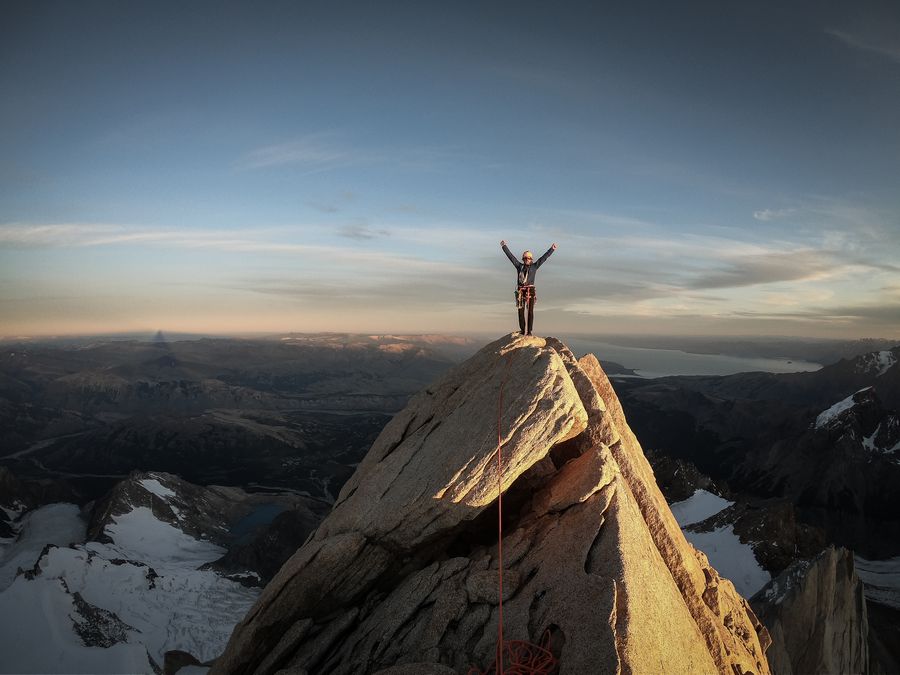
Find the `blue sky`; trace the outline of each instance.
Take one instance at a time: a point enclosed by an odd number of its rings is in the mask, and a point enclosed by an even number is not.
[[[900,11],[895,3],[755,3],[631,3],[625,8],[599,3],[85,3],[5,2],[0,13],[0,335],[78,333],[160,329],[211,332],[312,330],[494,332],[514,329],[513,271],[497,245],[505,238],[515,251],[560,247],[538,275],[539,332],[755,334],[900,337]]]

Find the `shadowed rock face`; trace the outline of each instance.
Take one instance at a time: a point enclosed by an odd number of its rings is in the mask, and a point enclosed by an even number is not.
[[[562,343],[552,338],[508,336],[490,344],[417,396],[388,424],[341,493],[331,513],[307,542],[287,561],[234,632],[212,673],[272,673],[282,670],[339,673],[466,672],[471,665],[487,666],[493,659],[498,626],[497,485],[503,488],[504,637],[539,643],[549,631],[562,674],[690,672],[769,673],[764,651],[770,638],[743,598],[686,542],[626,421],[609,382],[593,355],[578,361]],[[502,386],[501,467],[497,461],[497,423]]]
[[[780,675],[798,675],[806,673],[869,673],[867,608],[863,593],[863,585],[856,573],[852,553],[846,549],[830,547],[811,560],[798,562],[769,583],[754,596],[753,605],[768,628],[773,642],[768,654],[772,670]]]

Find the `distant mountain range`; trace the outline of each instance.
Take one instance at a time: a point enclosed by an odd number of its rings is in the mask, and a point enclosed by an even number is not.
[[[92,342],[66,345],[18,344],[0,350],[0,462],[22,475],[67,477],[92,498],[134,469],[169,471],[194,482],[291,488],[330,501],[392,413],[404,406],[409,396],[448,368],[472,346],[466,339],[425,336],[314,334],[252,340],[220,339]]]
[[[756,494],[786,497],[829,531],[833,539],[874,555],[900,554],[900,430],[896,411],[900,408],[900,347],[842,360],[815,372],[786,374],[746,373],[720,377],[670,377],[647,381],[620,381],[616,386],[635,432],[654,453],[688,460],[713,478],[727,481],[732,488]]]
[[[822,339],[795,337],[757,336],[738,337],[734,336],[676,336],[641,334],[627,335],[591,336],[598,340],[602,340],[610,344],[651,349],[680,350],[690,353],[732,356],[750,358],[791,359],[828,365],[864,354],[891,349],[897,345],[897,340],[867,338],[863,339]]]

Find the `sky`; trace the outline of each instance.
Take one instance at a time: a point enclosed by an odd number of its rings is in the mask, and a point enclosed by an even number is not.
[[[621,3],[473,2],[4,2],[0,17],[0,336],[80,334],[157,330],[214,333],[306,331],[496,333],[517,330],[513,297],[515,272],[498,245],[505,238],[516,255],[559,247],[537,274],[536,333],[758,335],[900,338],[900,4],[893,2],[643,2]]]

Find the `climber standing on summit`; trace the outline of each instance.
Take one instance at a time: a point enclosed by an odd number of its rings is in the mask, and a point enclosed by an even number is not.
[[[523,252],[521,262],[516,259],[506,245],[506,241],[502,239],[500,243],[503,250],[517,270],[517,287],[515,292],[516,304],[519,319],[520,333],[524,335],[531,335],[533,330],[533,323],[534,305],[536,300],[535,277],[537,269],[545,262],[557,247],[555,242],[535,263],[530,249]]]

